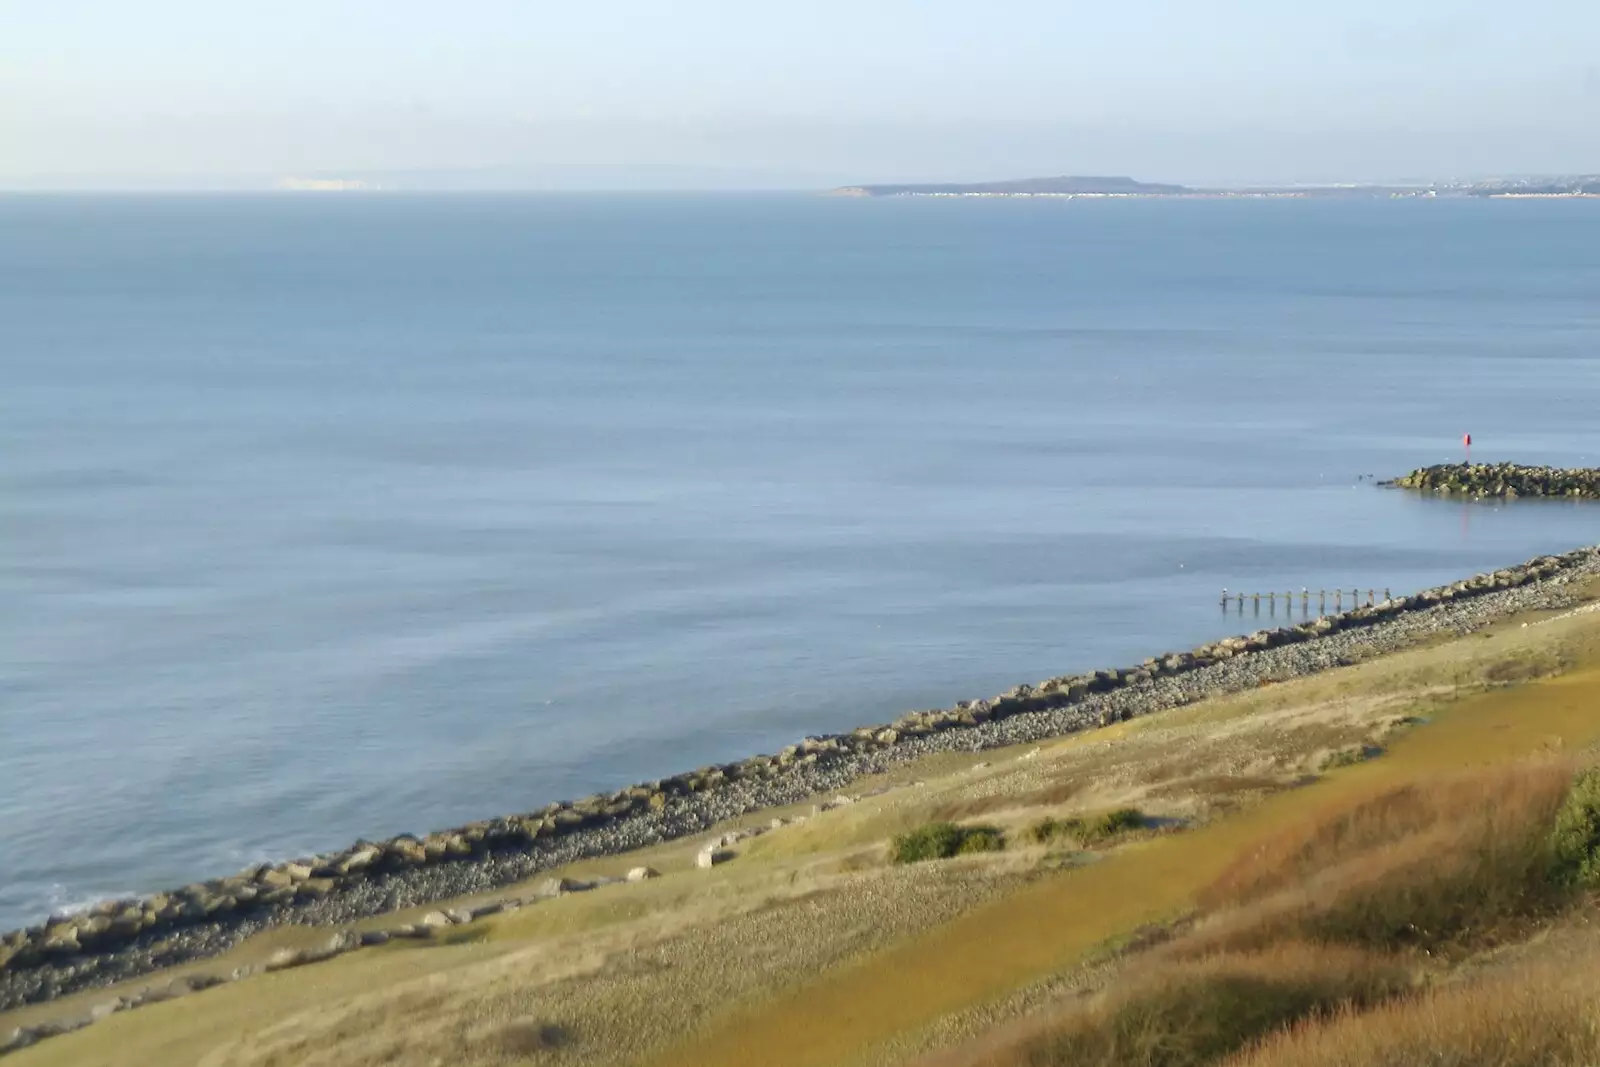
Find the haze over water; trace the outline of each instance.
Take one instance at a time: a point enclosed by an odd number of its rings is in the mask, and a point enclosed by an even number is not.
[[[1385,492],[1357,479],[1458,457],[1461,433],[1473,432],[1476,458],[1600,465],[1600,209],[1592,202],[927,202],[780,197],[392,197],[357,198],[4,198],[0,213],[0,929],[100,895],[149,891],[382,834],[433,829],[776,748],[791,741],[1271,624],[1218,611],[1219,589],[1417,588],[1600,540],[1600,510],[1567,504],[1468,505]]]

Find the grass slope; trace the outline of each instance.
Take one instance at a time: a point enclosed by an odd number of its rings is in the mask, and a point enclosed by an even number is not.
[[[945,1057],[977,1054],[960,1040],[1032,1010],[1020,1029],[989,1036],[982,1054],[998,1055],[1048,1031],[1086,1062],[1139,1062],[1137,1049],[1173,1049],[1173,1064],[1268,1054],[1275,1041],[1319,1042],[1335,1028],[1446,996],[1433,964],[1511,943],[1587,890],[1582,846],[1600,825],[1594,804],[1557,815],[1568,777],[1600,734],[1600,612],[1524,629],[1517,625],[1022,750],[941,755],[856,788],[886,790],[742,845],[735,860],[706,872],[693,868],[697,839],[553,872],[581,877],[649,862],[666,875],[653,882],[580,894],[486,921],[461,943],[391,946],[137,1010],[14,1056],[5,1067],[191,1064],[213,1067],[403,1067],[532,1064],[886,1064],[955,1044]],[[942,821],[963,838],[987,826],[1006,848],[899,866],[891,862],[892,839]],[[1117,958],[1106,953],[1138,930],[1199,912],[1202,919],[1167,942]],[[0,1017],[0,1030],[106,999],[103,992]],[[296,932],[279,931],[207,966],[228,968]],[[1415,923],[1418,895],[1403,884],[1426,884],[1437,910]],[[1052,1001],[1067,987],[1102,990],[1092,1000]],[[1428,847],[1451,850],[1451,863],[1423,863]],[[1347,765],[1331,755],[1351,750],[1368,757]]]

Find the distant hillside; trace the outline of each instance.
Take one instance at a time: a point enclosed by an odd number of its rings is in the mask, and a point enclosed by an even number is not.
[[[1020,196],[1053,195],[1171,195],[1191,192],[1188,188],[1179,185],[1144,183],[1125,177],[1081,176],[1057,176],[995,182],[850,186],[835,190],[834,195],[875,197],[896,196],[947,196],[970,195]]]

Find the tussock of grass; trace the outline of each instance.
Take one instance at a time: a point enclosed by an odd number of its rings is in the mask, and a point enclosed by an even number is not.
[[[1255,947],[1286,936],[1344,943],[1379,949],[1424,948],[1431,950],[1488,944],[1567,903],[1571,892],[1551,873],[1557,869],[1551,829],[1569,791],[1571,771],[1559,765],[1540,764],[1403,787],[1325,815],[1283,835],[1244,857],[1200,895],[1204,909],[1223,912],[1195,936],[1194,952]]]
[[[1499,980],[1446,987],[1424,995],[1399,999],[1365,1012],[1345,1008],[1332,1018],[1306,1020],[1284,1033],[1270,1037],[1236,1061],[1237,1067],[1586,1067],[1600,1062],[1600,1005],[1593,992],[1600,984],[1600,963],[1592,958],[1578,968],[1528,970]]]
[[[495,1036],[502,1051],[513,1056],[523,1057],[541,1054],[564,1048],[573,1042],[573,1034],[565,1027],[554,1023],[535,1021],[524,1021],[508,1024],[500,1029]]]
[[[1128,976],[1111,996],[1089,1007],[1071,1010],[1022,1034],[1010,1036],[976,1052],[969,1067],[1195,1067],[1216,1061],[1296,1021],[1331,1015],[1345,1006],[1366,1007],[1408,990],[1410,975],[1392,963],[1360,951],[1293,944],[1262,953],[1224,955],[1203,960],[1156,966]]]
[[[1050,844],[1066,839],[1085,847],[1107,842],[1126,833],[1145,828],[1149,821],[1142,811],[1135,808],[1122,808],[1088,817],[1072,817],[1059,820],[1047,817],[1033,824],[1027,831],[1029,839],[1038,844]]]
[[[1524,683],[1546,677],[1560,670],[1562,665],[1559,658],[1547,652],[1541,651],[1511,656],[1488,664],[1482,671],[1482,680],[1491,685],[1504,686]]]
[[[984,826],[964,827],[948,822],[934,822],[896,837],[892,840],[890,855],[894,863],[907,864],[962,855],[999,851],[1004,847],[1003,836],[997,828]]]
[[[1324,772],[1342,767],[1357,765],[1381,754],[1381,749],[1372,746],[1360,745],[1350,745],[1330,752],[1322,760],[1319,769]]]

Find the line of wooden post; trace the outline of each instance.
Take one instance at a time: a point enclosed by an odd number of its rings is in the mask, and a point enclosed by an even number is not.
[[[1239,611],[1243,611],[1246,600],[1250,601],[1255,612],[1259,612],[1263,598],[1267,602],[1269,613],[1276,613],[1279,595],[1276,591],[1245,593],[1231,593],[1224,587],[1220,601],[1221,608],[1226,611],[1230,604],[1236,604]],[[1327,615],[1329,590],[1317,590],[1318,615]],[[1346,591],[1341,588],[1332,591],[1334,612],[1338,613],[1344,611],[1344,596]],[[1298,595],[1302,612],[1309,615],[1311,591],[1303,587]],[[1285,591],[1280,595],[1286,611],[1293,611],[1295,595],[1292,591]],[[1362,604],[1361,589],[1349,590],[1352,610]],[[1378,602],[1377,589],[1370,589],[1366,591],[1365,605],[1372,606]],[[1386,601],[1392,598],[1390,589],[1384,588],[1381,597]]]

